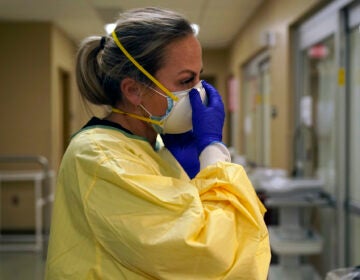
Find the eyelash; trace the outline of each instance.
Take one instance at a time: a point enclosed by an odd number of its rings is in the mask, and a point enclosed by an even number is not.
[[[186,80],[181,82],[181,84],[185,85],[191,83],[194,79],[195,78],[193,75],[192,77]]]

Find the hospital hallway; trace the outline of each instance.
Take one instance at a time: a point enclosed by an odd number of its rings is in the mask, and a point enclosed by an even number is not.
[[[111,33],[115,20],[121,12],[140,7],[153,6],[172,9],[188,17],[201,45],[203,69],[199,78],[214,86],[221,95],[225,110],[225,122],[222,140],[230,152],[232,162],[243,167],[257,195],[267,210],[264,218],[268,230],[272,257],[267,280],[329,280],[360,279],[360,31],[360,0],[185,0],[179,1],[153,0],[78,0],[74,1],[44,0],[0,0],[0,258],[0,280],[43,280],[59,167],[71,138],[94,116],[102,119],[111,113],[110,106],[96,106],[83,101],[76,80],[76,55],[83,40],[91,35],[101,36],[113,41]]]

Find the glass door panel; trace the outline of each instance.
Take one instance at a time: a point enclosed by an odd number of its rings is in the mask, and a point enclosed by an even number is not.
[[[336,151],[335,144],[337,140],[335,131],[336,131],[335,121],[337,108],[335,101],[336,93],[338,87],[337,80],[337,70],[334,47],[335,42],[333,35],[311,45],[302,51],[303,78],[302,83],[302,90],[300,98],[300,107],[299,117],[300,123],[297,129],[295,137],[295,142],[297,149],[296,165],[297,169],[296,175],[300,177],[310,177],[324,180],[324,190],[333,195],[336,193],[335,162]],[[336,232],[336,227],[331,219],[328,219],[329,216],[335,216],[335,210],[330,208],[324,208],[314,212],[320,222],[314,226],[323,238],[324,243],[322,257],[313,255],[313,259],[320,271],[328,269],[334,261],[332,258],[335,251],[333,245]]]
[[[243,148],[247,161],[256,165],[257,166],[271,166],[270,142],[271,138],[270,132],[271,126],[270,91],[270,76],[269,72],[270,62],[268,55],[260,55],[244,67],[243,93],[244,91],[243,100],[244,107],[242,108],[244,124],[243,123],[244,131]]]
[[[256,132],[257,130],[255,126],[256,124],[256,99],[257,85],[257,81],[256,77],[252,76],[247,76],[244,81],[244,103],[243,101],[244,106],[243,110],[244,114],[244,137],[243,141],[245,157],[250,162],[255,163],[257,158],[256,151],[256,145],[257,137]]]
[[[357,211],[350,213],[349,224],[348,243],[347,247],[349,251],[349,265],[360,265],[360,204],[360,174],[359,170],[360,164],[360,25],[356,25],[351,28],[349,36],[349,71],[350,75],[349,82],[349,96],[350,100],[349,105],[349,121],[350,119],[349,130],[349,191],[348,196],[350,204],[357,208]],[[360,12],[356,14],[360,15]],[[360,20],[358,17],[358,23]]]
[[[296,136],[297,156],[297,174],[303,177],[316,177],[322,179],[326,182],[326,191],[334,195],[335,191],[335,151],[336,135],[334,126],[336,114],[335,94],[337,89],[337,80],[334,49],[334,38],[332,36],[311,46],[303,51],[303,78],[303,90],[301,98],[300,115],[300,124],[297,130]]]
[[[260,89],[261,105],[260,103],[261,109],[261,116],[259,126],[261,126],[261,147],[259,147],[261,150],[261,161],[263,166],[270,167],[271,165],[271,110],[270,91],[271,93],[270,83],[269,60],[265,60],[267,61],[262,62],[259,68],[260,72]]]
[[[358,26],[355,28],[353,28],[350,34],[350,139],[350,189],[349,198],[355,202],[360,204],[360,174],[359,170],[360,164],[360,27]]]

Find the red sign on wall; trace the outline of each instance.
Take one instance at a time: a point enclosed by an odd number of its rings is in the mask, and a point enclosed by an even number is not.
[[[309,48],[308,52],[308,56],[312,58],[318,59],[322,59],[327,57],[329,53],[327,46],[320,44],[318,45],[316,45]]]
[[[239,95],[238,89],[239,91],[239,85],[238,80],[234,77],[230,77],[228,80],[228,87],[227,92],[228,90],[228,97],[227,95],[228,101],[228,111],[231,112],[236,112],[238,109],[238,93]]]

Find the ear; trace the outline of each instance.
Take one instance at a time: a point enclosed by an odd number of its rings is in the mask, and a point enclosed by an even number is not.
[[[129,102],[136,106],[140,104],[142,99],[141,94],[142,88],[140,84],[133,79],[128,77],[126,77],[121,81],[120,88],[123,95]]]

